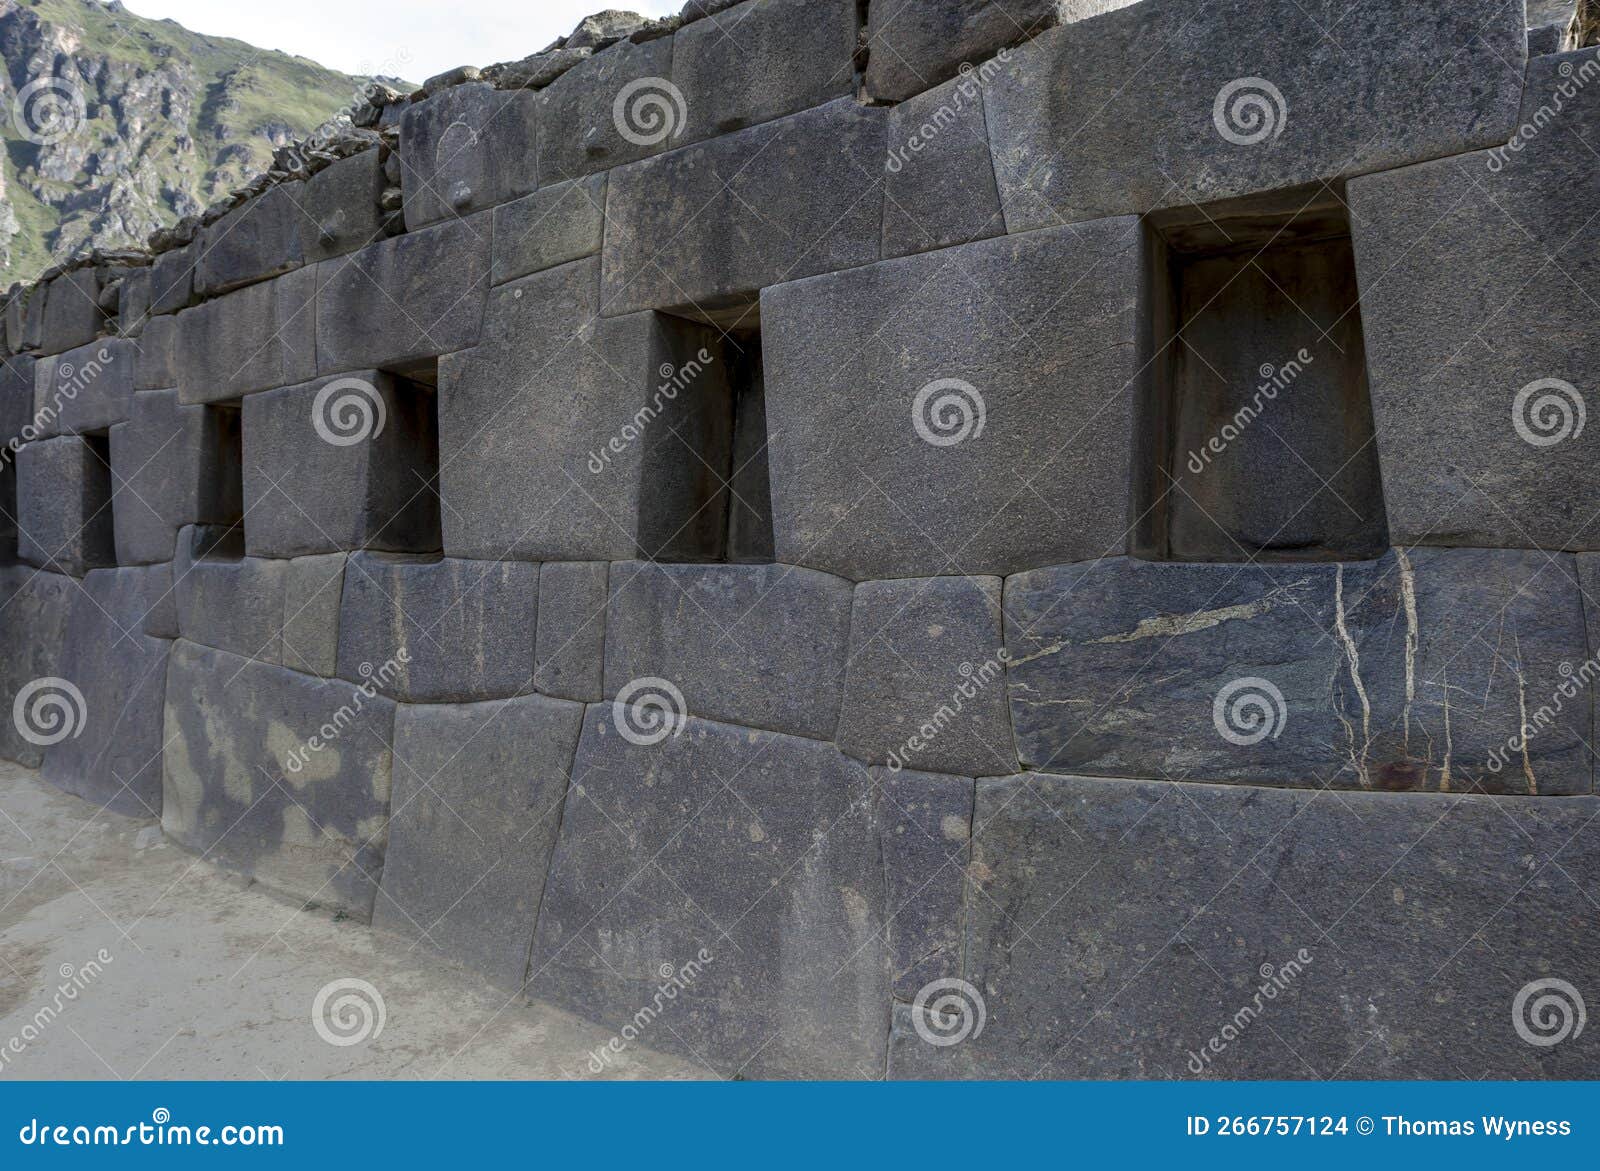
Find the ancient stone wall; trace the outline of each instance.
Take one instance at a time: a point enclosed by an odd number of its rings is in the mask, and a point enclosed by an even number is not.
[[[236,199],[135,253],[91,258],[6,303],[4,514],[0,752],[112,811],[158,817],[173,842],[288,894],[418,941],[496,981],[741,1076],[1595,1076],[1600,1049],[1525,1045],[1509,1025],[1519,986],[1600,966],[1600,851],[1592,685],[1600,670],[1600,429],[1582,425],[1600,354],[1600,59],[1548,12],[1531,42],[1522,2],[1283,0],[698,0],[673,21],[599,17],[543,54],[375,100]]]

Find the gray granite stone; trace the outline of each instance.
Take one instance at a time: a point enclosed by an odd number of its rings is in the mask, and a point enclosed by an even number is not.
[[[93,267],[85,267],[55,277],[46,284],[41,330],[38,340],[38,348],[49,353],[58,353],[92,342],[104,323],[104,316],[99,307],[100,271]]]
[[[1001,610],[1001,580],[993,577],[938,577],[862,583],[856,587],[843,703],[835,740],[849,753],[874,764],[975,776],[1011,773],[1016,756],[1007,710]]]
[[[766,403],[777,559],[857,578],[1006,572],[1119,552],[1126,541],[1133,424],[1145,364],[1138,351],[1142,239],[1137,220],[1123,218],[977,243],[779,286],[761,297]]]
[[[281,632],[283,665],[294,670],[333,678],[337,672],[338,631],[346,561],[345,553],[295,557],[289,562],[284,574],[284,611]]]
[[[63,632],[73,597],[79,592],[79,584],[69,577],[20,565],[0,565],[0,655],[0,756],[34,769],[42,762],[44,746],[37,742],[38,736],[54,734],[60,727],[51,716],[28,725],[35,739],[26,738],[14,717],[19,692],[36,680],[58,677],[58,660]],[[31,695],[43,698],[44,688],[35,688]]]
[[[882,252],[887,259],[1005,234],[1006,230],[989,151],[980,80],[973,75],[954,79],[892,109],[888,120]]]
[[[974,782],[969,778],[875,767],[870,773],[879,789],[879,812],[886,883],[886,916],[892,968],[893,993],[897,1000],[910,1001],[931,981],[959,976],[963,966],[964,898],[974,802]]]
[[[494,209],[492,283],[499,283],[599,253],[603,243],[605,218],[606,178],[604,174],[557,184]]]
[[[101,431],[128,418],[132,407],[136,342],[121,338],[104,338],[59,355],[56,363],[54,387],[62,402],[58,423],[63,433]]]
[[[392,769],[393,702],[341,681],[319,679],[180,641],[172,649],[167,685],[162,823],[166,835],[181,846],[299,900],[368,920],[382,871]]]
[[[385,694],[408,703],[454,703],[524,694],[533,690],[534,633],[537,614],[539,567],[530,563],[409,558],[361,552],[352,556],[347,564],[339,627],[338,675],[355,683],[372,678]]]
[[[308,262],[339,256],[366,246],[382,236],[384,219],[379,206],[385,184],[379,149],[369,149],[335,162],[319,172],[306,182],[298,225],[301,250]]]
[[[886,111],[862,107],[849,98],[680,150],[611,173],[608,197],[603,302],[606,315],[672,307],[700,314],[748,301],[763,288],[805,276],[871,263],[880,256]]]
[[[243,288],[180,313],[177,320],[177,383],[182,403],[202,403],[225,401],[253,392],[306,380],[312,376],[317,344],[315,269],[303,268],[278,278]]]
[[[185,640],[273,665],[281,664],[287,562],[242,556],[236,529],[218,545],[222,530],[190,525],[179,532],[173,567],[173,586],[181,635]]]
[[[13,448],[4,458],[9,462],[15,457],[14,446],[37,437],[32,426],[34,415],[35,359],[27,355],[10,355],[0,362],[0,445]]]
[[[33,410],[33,438],[51,438],[61,435],[60,417],[66,400],[55,393],[55,372],[60,359],[57,355],[38,357],[33,365],[34,377]]]
[[[236,418],[204,406],[179,404],[175,389],[135,392],[129,421],[110,428],[109,439],[115,540],[118,564],[131,565],[172,561],[178,529],[191,524],[226,524],[240,517],[242,506],[237,483],[224,470],[241,459]]]
[[[595,702],[602,698],[609,565],[605,562],[547,562],[540,566],[535,652],[535,687],[546,694],[583,702]]]
[[[36,567],[80,577],[90,569],[116,565],[111,489],[112,479],[106,452],[85,437],[65,436],[25,444],[16,454],[18,506],[18,556]]]
[[[626,562],[612,565],[605,651],[605,693],[613,697],[640,678],[663,678],[681,690],[690,714],[822,740],[830,739],[838,720],[846,651],[851,625],[851,584],[831,575],[785,565],[660,565],[647,562]]]
[[[1166,784],[1034,775],[978,782],[963,975],[984,997],[985,1027],[957,1045],[932,1045],[901,1026],[891,1042],[890,1077],[1237,1079],[1312,1078],[1593,1078],[1600,1069],[1600,1048],[1587,1032],[1550,1047],[1527,1044],[1513,1027],[1518,992],[1542,977],[1582,981],[1600,960],[1594,892],[1600,884],[1600,801],[1323,793],[1187,785],[1180,800]]]
[[[659,1026],[644,1028],[640,1041],[654,1048],[691,1054],[720,1072],[748,1077],[874,1077],[882,1068],[890,998],[883,944],[883,874],[869,777],[828,744],[689,718],[679,732],[652,745],[636,743],[620,734],[611,704],[589,706],[532,952],[530,992],[618,1030],[667,985],[675,990],[660,1003]]]
[[[497,90],[487,83],[475,82],[445,89],[422,102],[408,106],[401,122],[400,153],[405,222],[409,230],[494,206],[532,191],[538,186],[538,97],[526,90]]]
[[[177,320],[172,314],[148,318],[135,341],[134,384],[136,390],[173,389],[178,385],[177,342]]]
[[[682,112],[663,83],[671,77],[673,38],[663,38],[643,44],[617,43],[576,64],[538,93],[540,134],[537,171],[541,184],[547,186],[619,166],[668,148],[682,129]],[[615,112],[620,97],[632,85],[621,119]]]
[[[555,841],[583,717],[583,705],[540,696],[461,705],[398,707],[395,727],[393,805],[382,886],[374,912],[374,924],[423,941],[452,960],[482,972],[508,991],[523,988],[546,875]]]
[[[1503,143],[1514,128],[1526,50],[1522,12],[1497,0],[1424,0],[1403,6],[1350,8],[1343,0],[1311,0],[1285,9],[1277,0],[1220,0],[1198,11],[1188,0],[1148,0],[1106,15],[1051,30],[1016,50],[985,92],[1001,200],[1010,232],[1239,196],[1371,172]],[[1137,74],[1149,84],[1127,84]],[[1337,42],[1326,34],[1337,23]]]
[[[198,241],[154,256],[151,267],[150,313],[157,315],[171,314],[188,307],[195,302],[195,269],[200,249]]]
[[[203,229],[195,273],[195,292],[202,297],[211,297],[299,268],[306,260],[301,244],[305,183],[299,180],[274,185]]]
[[[152,272],[149,265],[128,270],[122,277],[118,297],[117,331],[123,336],[139,336],[151,317]]]
[[[1571,795],[1592,792],[1592,721],[1584,667],[1589,654],[1574,559],[1521,551],[1416,548],[1371,562],[1336,565],[1178,565],[1120,559],[1034,571],[1006,580],[1010,705],[1025,766],[1100,775],[1352,788]]]

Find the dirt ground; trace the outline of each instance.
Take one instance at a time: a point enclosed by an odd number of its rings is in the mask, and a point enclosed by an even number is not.
[[[0,761],[0,1079],[409,1079],[590,1078],[590,1053],[610,1041],[611,1033],[554,1008],[515,999],[403,941],[321,910],[303,910],[165,842],[157,823],[107,814],[47,786],[31,771]],[[605,1062],[604,1078],[675,1078],[706,1076],[696,1065],[631,1046]],[[336,980],[365,980],[383,1002],[381,1030],[371,992],[341,988],[324,1000],[322,1033],[312,1018],[319,992]]]

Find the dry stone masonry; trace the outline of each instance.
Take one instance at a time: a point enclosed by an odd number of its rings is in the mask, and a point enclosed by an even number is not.
[[[197,856],[424,946],[493,980],[740,1077],[1597,1077],[1600,1029],[1539,1045],[1511,1017],[1520,989],[1556,978],[1600,1004],[1600,832],[1594,692],[1600,666],[1600,426],[1584,426],[1600,365],[1600,59],[1587,6],[1550,0],[695,0],[662,22],[606,11],[531,58],[441,75],[408,97],[383,88],[229,199],[132,252],[87,256],[6,298],[0,404],[0,753],[114,813],[147,816]]]

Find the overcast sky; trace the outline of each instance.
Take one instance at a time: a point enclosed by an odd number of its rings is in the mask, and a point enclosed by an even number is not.
[[[304,56],[346,73],[396,75],[419,83],[429,76],[463,64],[481,65],[528,56],[569,32],[584,16],[608,7],[630,9],[653,17],[680,10],[683,0],[263,0],[123,0],[129,10],[151,18],[171,18],[196,32],[237,38],[259,46]]]

